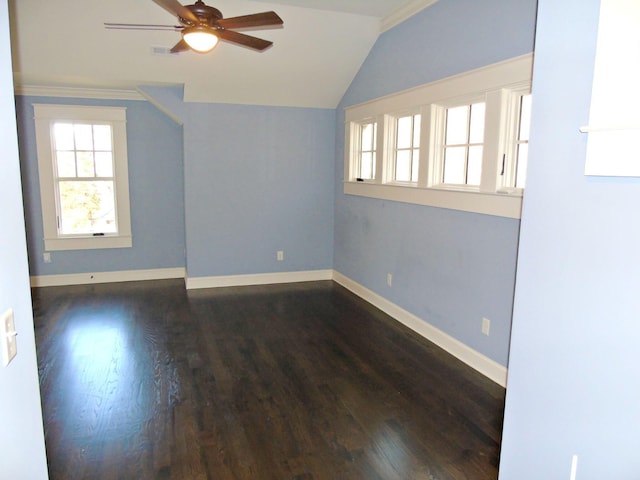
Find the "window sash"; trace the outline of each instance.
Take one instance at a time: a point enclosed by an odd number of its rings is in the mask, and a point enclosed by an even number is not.
[[[375,179],[377,158],[377,121],[368,121],[358,125],[358,151],[357,156],[358,160],[357,177],[363,180],[371,180]]]
[[[417,184],[419,177],[420,142],[421,142],[421,113],[410,113],[394,116],[390,116],[388,120],[391,139],[390,144],[394,146],[391,150],[389,163],[390,167],[389,178],[391,182]]]
[[[479,187],[481,181],[483,146],[484,146],[485,114],[486,107],[485,102],[466,103],[461,105],[450,106],[444,109],[444,131],[436,133],[444,138],[443,149],[436,160],[442,163],[440,183],[444,185],[469,186]],[[459,164],[457,175],[447,175],[451,169],[447,168],[449,153],[455,152],[462,153],[457,160]],[[458,119],[458,132],[451,133],[450,114],[454,111],[458,114],[462,113],[464,107],[465,117],[461,123]],[[448,140],[458,140],[458,142],[448,143]],[[458,177],[457,181],[452,177]]]
[[[112,124],[108,123],[68,122],[59,122],[54,120],[50,123],[52,142],[52,155],[55,165],[53,169],[55,183],[57,228],[59,237],[65,237],[113,234],[118,234],[118,222],[116,205],[116,180],[114,176]],[[61,157],[73,161],[74,175],[60,176]],[[109,171],[112,175],[98,176],[99,172]],[[105,160],[104,165],[100,165],[99,159]]]
[[[519,96],[518,109],[518,123],[514,159],[515,178],[512,184],[515,188],[524,189],[526,182],[526,172],[528,160],[528,149],[530,125],[532,96],[531,93],[525,93]]]
[[[529,85],[510,90],[504,94],[505,112],[501,127],[505,133],[500,145],[502,155],[499,170],[499,178],[497,186],[498,191],[522,194],[526,181],[526,165],[528,158],[528,135],[524,139],[522,133],[523,121],[525,121],[525,130],[530,118],[530,110],[524,113],[529,115],[528,119],[524,119],[522,108],[524,98],[528,96],[529,108],[532,98]]]

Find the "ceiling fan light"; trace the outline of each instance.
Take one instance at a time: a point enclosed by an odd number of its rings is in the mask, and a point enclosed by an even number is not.
[[[209,29],[199,26],[185,28],[182,33],[185,41],[194,51],[201,53],[206,53],[212,50],[218,44],[218,37]]]

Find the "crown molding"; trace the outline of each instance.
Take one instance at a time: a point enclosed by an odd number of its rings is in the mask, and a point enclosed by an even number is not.
[[[15,95],[32,96],[61,97],[68,98],[102,99],[113,100],[131,100],[142,101],[146,99],[136,90],[97,88],[73,87],[50,86],[34,85],[16,85],[14,91]]]
[[[412,0],[401,5],[381,20],[381,33],[390,29],[401,23],[414,15],[436,3],[439,0]]]

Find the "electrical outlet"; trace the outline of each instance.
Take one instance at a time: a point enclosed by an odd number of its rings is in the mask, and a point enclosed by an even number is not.
[[[7,366],[12,359],[17,355],[17,346],[15,326],[13,310],[9,308],[0,318],[0,341],[1,345],[3,366]]]
[[[482,319],[482,327],[481,327],[483,335],[489,336],[490,328],[490,320],[484,317]]]
[[[44,263],[51,263],[51,256],[50,252],[44,252],[43,255],[43,259]]]
[[[387,276],[387,283],[389,287],[391,287],[393,282],[393,277],[391,273],[388,273]]]
[[[281,249],[280,251],[277,251],[277,260],[279,261],[283,261],[284,259],[284,253]]]

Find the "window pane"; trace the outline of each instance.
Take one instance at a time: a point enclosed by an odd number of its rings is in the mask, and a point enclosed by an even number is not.
[[[516,188],[525,188],[526,174],[527,165],[528,159],[528,144],[519,144],[518,147],[517,158],[516,181]]]
[[[100,151],[112,151],[111,134],[111,125],[93,125],[94,145],[94,149]]]
[[[54,126],[55,150],[74,150],[74,146],[73,125],[64,123],[55,123]]]
[[[396,148],[411,148],[412,130],[412,116],[402,117],[397,119],[397,137]]]
[[[74,152],[62,151],[57,151],[56,155],[57,173],[58,177],[76,177],[75,162],[75,156]]]
[[[446,139],[445,143],[448,145],[463,144],[467,143],[467,132],[469,108],[468,106],[461,106],[447,109],[446,132]]]
[[[417,150],[413,150],[412,166],[411,173],[411,180],[412,182],[416,182],[418,181],[419,159],[419,150],[415,149]]]
[[[101,177],[113,177],[113,167],[112,156],[111,152],[95,152],[95,164],[96,176]]]
[[[372,179],[374,170],[374,153],[370,152],[363,152],[361,155],[361,165],[359,178],[366,179]]]
[[[74,124],[75,144],[75,150],[93,150],[93,145],[92,126],[85,124]]]
[[[529,139],[530,126],[531,108],[531,102],[532,98],[531,94],[521,96],[520,122],[519,127],[519,135],[518,139],[522,141],[528,141]]]
[[[420,145],[420,141],[421,121],[421,116],[419,115],[415,115],[414,118],[414,126],[413,147],[417,149]]]
[[[374,141],[374,131],[373,124],[367,124],[362,127],[361,134],[361,150],[369,151],[373,149]]]
[[[410,150],[401,150],[396,152],[396,162],[395,181],[411,181],[411,167]]]
[[[485,108],[485,103],[478,103],[471,105],[470,137],[469,143],[483,143],[484,141]]]
[[[443,179],[444,183],[455,184],[465,184],[465,171],[466,147],[452,147],[445,149],[444,168],[444,174]]]
[[[77,177],[95,177],[94,165],[93,152],[77,152]]]
[[[469,154],[467,170],[467,185],[480,185],[482,164],[482,160],[483,146],[471,146],[469,149]]]
[[[61,181],[59,185],[59,191],[61,211],[60,233],[65,235],[74,234],[110,233],[116,233],[115,213],[114,186],[112,181]]]

